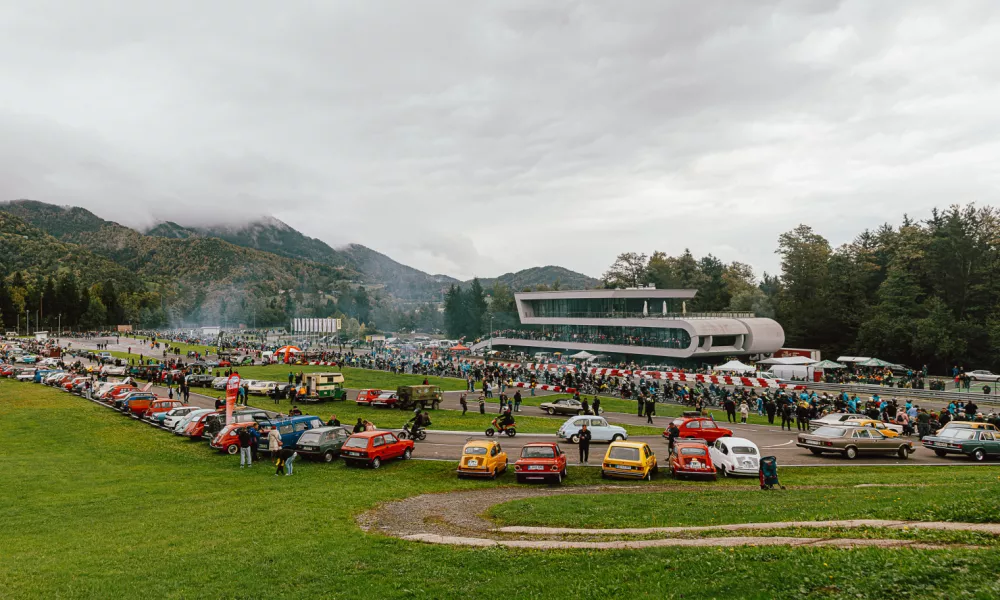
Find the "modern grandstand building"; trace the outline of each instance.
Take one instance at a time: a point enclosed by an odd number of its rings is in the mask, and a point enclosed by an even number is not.
[[[685,304],[696,296],[697,290],[639,288],[533,292],[516,293],[515,297],[521,328],[496,332],[492,339],[481,341],[473,347],[477,350],[491,346],[498,350],[515,350],[531,355],[541,352],[572,354],[584,351],[596,355],[604,355],[614,362],[623,359],[640,362],[688,366],[715,361],[719,358],[769,354],[781,348],[784,342],[784,331],[773,319],[755,317],[753,313],[718,312],[712,313],[688,313]]]

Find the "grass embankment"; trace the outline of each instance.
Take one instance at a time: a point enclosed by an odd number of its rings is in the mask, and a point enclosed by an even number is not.
[[[817,469],[812,472],[796,473],[795,480],[799,486],[824,486],[820,489],[791,486],[787,489],[751,495],[735,494],[709,484],[704,491],[616,495],[589,495],[537,498],[499,505],[490,512],[503,525],[538,525],[584,527],[620,527],[679,526],[832,519],[883,519],[941,521],[1000,522],[1000,485],[995,467],[930,468],[926,467],[858,468],[854,474],[846,470]],[[913,483],[915,487],[854,487],[871,482]],[[753,488],[758,483],[756,479],[743,479],[741,485]]]
[[[385,501],[425,493],[504,486],[509,478],[497,482],[456,480],[453,463],[415,461],[390,463],[378,471],[348,468],[341,464],[298,463],[294,477],[275,477],[268,464],[240,471],[236,458],[212,453],[204,444],[185,441],[83,400],[44,387],[0,381],[0,419],[5,423],[3,468],[0,473],[0,510],[4,516],[4,543],[0,551],[0,584],[4,598],[251,598],[478,598],[495,596],[500,588],[508,598],[709,597],[754,598],[877,598],[961,596],[988,598],[1000,596],[1000,553],[958,549],[946,551],[769,547],[732,549],[662,548],[639,551],[528,551],[432,546],[361,532],[353,516]],[[836,486],[865,474],[848,469],[784,470],[783,478],[788,486],[825,482]],[[948,475],[944,469],[878,471],[868,479],[932,481]],[[716,499],[710,495],[674,509],[692,514],[710,512]],[[570,483],[598,483],[596,470],[570,469]],[[821,499],[828,491],[816,490],[817,516],[831,516]],[[760,504],[776,503],[779,493],[753,493]],[[923,487],[896,491],[921,497]],[[864,502],[867,490],[858,490],[853,502]]]

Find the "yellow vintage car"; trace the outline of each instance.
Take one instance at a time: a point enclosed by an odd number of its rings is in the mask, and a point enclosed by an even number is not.
[[[656,456],[648,445],[642,442],[616,441],[610,444],[602,463],[601,472],[602,478],[622,478],[651,480],[658,470]]]
[[[868,427],[876,429],[887,437],[898,437],[901,432],[902,426],[893,424],[891,425],[878,420],[870,419],[853,419],[842,423],[845,425],[850,425],[864,427]]]
[[[507,455],[498,442],[490,440],[477,440],[467,442],[463,449],[457,470],[459,478],[470,476],[495,478],[507,470]]]

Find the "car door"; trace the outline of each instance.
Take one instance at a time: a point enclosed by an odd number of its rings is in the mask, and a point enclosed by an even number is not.
[[[701,421],[697,420],[691,420],[684,425],[680,430],[680,437],[684,437],[701,438],[703,434],[701,430]]]
[[[404,444],[400,443],[394,434],[390,433],[387,433],[383,435],[385,442],[386,453],[388,458],[397,458],[402,455],[404,448]]]
[[[656,458],[652,450],[648,445],[644,445],[642,449],[644,456],[649,460],[649,464],[650,468],[656,467]]]
[[[606,420],[602,418],[592,418],[588,420],[588,426],[593,431],[593,440],[606,441],[610,441],[612,437],[613,433]]]
[[[384,461],[386,458],[386,452],[385,443],[382,435],[372,437],[372,451],[370,454],[371,458],[377,457]]]
[[[1000,441],[996,440],[996,435],[990,431],[980,431],[978,435],[981,446],[988,455],[995,455],[1000,454]]]
[[[854,444],[857,448],[859,452],[865,452],[871,450],[871,440],[869,430],[864,428],[854,430],[851,437]]]

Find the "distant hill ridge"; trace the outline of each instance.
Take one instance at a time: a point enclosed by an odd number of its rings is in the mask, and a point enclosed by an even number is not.
[[[184,226],[170,221],[160,222],[143,233],[104,219],[83,208],[55,205],[29,200],[19,200],[0,204],[0,211],[12,214],[37,227],[57,239],[78,244],[132,269],[147,269],[144,275],[165,276],[161,271],[179,267],[157,254],[181,254],[209,264],[219,262],[210,255],[218,252],[229,257],[224,262],[237,271],[245,271],[248,282],[256,270],[250,264],[236,265],[232,262],[237,256],[248,263],[265,262],[289,275],[300,268],[313,269],[331,278],[351,278],[382,285],[392,295],[405,300],[440,300],[445,289],[453,284],[469,284],[446,275],[432,275],[400,263],[381,253],[358,243],[334,248],[322,241],[305,235],[271,215],[242,224],[201,227]],[[531,268],[493,278],[480,278],[487,290],[496,280],[516,290],[557,284],[564,289],[591,288],[599,285],[597,279],[557,266]],[[285,263],[266,257],[274,255],[293,261]],[[239,251],[236,247],[247,249],[251,252]]]

